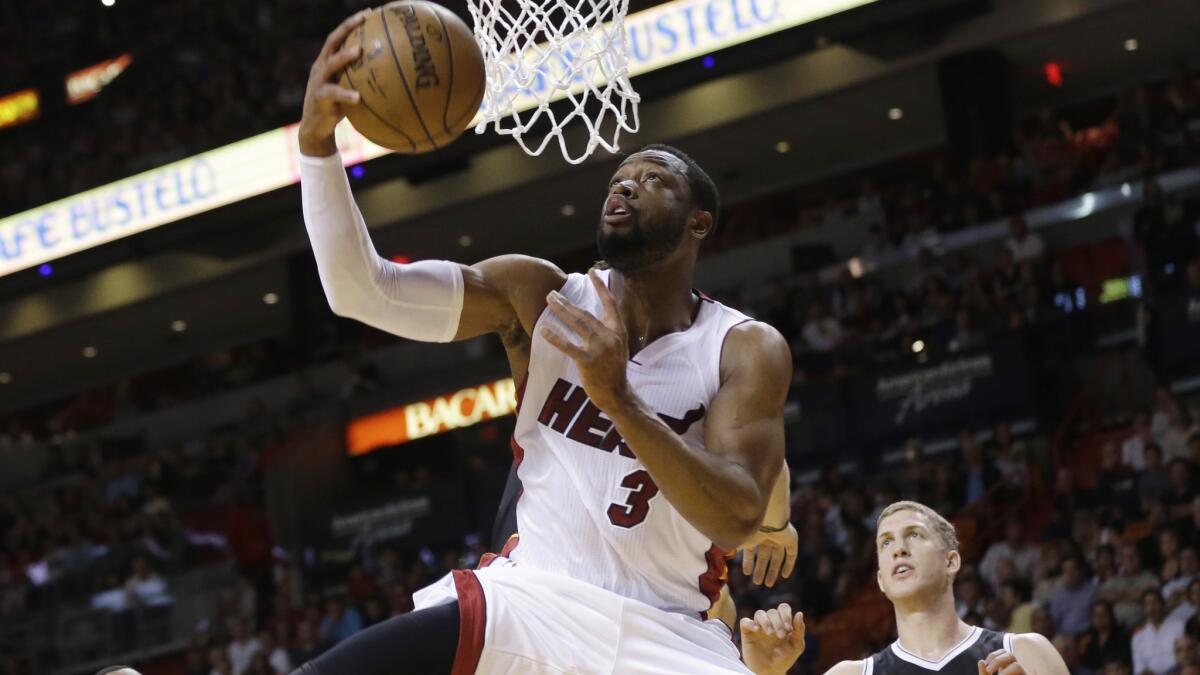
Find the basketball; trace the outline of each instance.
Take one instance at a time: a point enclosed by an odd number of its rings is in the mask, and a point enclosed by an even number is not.
[[[477,112],[484,94],[485,72],[483,57],[470,28],[451,11],[435,3],[421,0],[400,0],[372,10],[366,19],[347,39],[346,47],[362,46],[361,56],[342,73],[341,84],[358,91],[361,97],[358,105],[348,106],[348,119],[357,130],[377,145],[405,154],[428,152],[447,145],[463,133]]]

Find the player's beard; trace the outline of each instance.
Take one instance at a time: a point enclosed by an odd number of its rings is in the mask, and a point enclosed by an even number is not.
[[[635,220],[630,226],[605,232],[602,221],[597,230],[597,246],[601,258],[613,268],[627,275],[643,270],[666,259],[679,245],[685,233],[685,221],[682,217],[671,220],[664,219],[654,222]]]

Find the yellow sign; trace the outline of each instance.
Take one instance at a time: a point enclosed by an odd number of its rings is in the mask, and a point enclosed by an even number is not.
[[[30,121],[38,116],[40,109],[40,101],[38,93],[35,89],[27,89],[0,98],[0,129],[13,126]]]
[[[417,439],[476,424],[482,421],[512,414],[517,408],[516,388],[512,377],[494,382],[467,388],[426,401],[409,404],[353,420],[346,427],[346,448],[351,456],[363,455],[379,448],[403,444]]]

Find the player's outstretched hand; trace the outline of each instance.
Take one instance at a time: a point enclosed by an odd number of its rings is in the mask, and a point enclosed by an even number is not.
[[[359,57],[361,47],[342,48],[344,43],[351,32],[365,20],[367,13],[363,11],[351,16],[330,33],[311,68],[304,101],[302,118],[298,130],[301,153],[316,156],[328,156],[336,150],[334,139],[334,129],[344,116],[346,106],[357,104],[359,100],[359,93],[336,83],[342,71]]]
[[[1013,654],[1002,649],[994,651],[984,660],[978,661],[978,675],[1025,675],[1025,671]]]
[[[756,611],[754,619],[744,618],[740,621],[743,659],[750,670],[756,675],[785,675],[805,649],[805,626],[802,613],[798,612],[793,616],[790,606],[785,602],[775,609]]]
[[[541,333],[545,340],[570,357],[578,368],[584,389],[591,401],[602,411],[611,412],[624,396],[630,394],[626,370],[629,357],[628,336],[614,297],[596,271],[591,270],[589,276],[600,297],[603,307],[600,319],[573,304],[557,291],[552,291],[547,297],[547,308],[569,329],[578,337],[578,342],[549,326],[542,327]]]
[[[744,575],[751,576],[754,584],[772,587],[781,577],[786,578],[791,576],[795,564],[798,551],[798,533],[789,521],[786,528],[777,532],[769,532],[757,531],[742,547],[742,566]]]

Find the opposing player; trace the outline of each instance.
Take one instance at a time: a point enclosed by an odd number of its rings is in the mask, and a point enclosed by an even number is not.
[[[698,249],[717,223],[718,192],[707,174],[684,153],[666,146],[650,146],[622,161],[608,187],[596,238],[605,265],[585,275],[565,274],[548,261],[507,255],[469,266],[439,260],[398,265],[378,257],[350,191],[334,140],[333,129],[356,96],[334,83],[338,72],[358,55],[340,45],[362,18],[354,17],[332,32],[312,69],[299,134],[304,215],[326,295],[334,311],[409,339],[440,343],[499,333],[521,394],[513,445],[523,489],[516,508],[519,535],[485,569],[456,572],[414,596],[419,610],[364,631],[302,668],[311,674],[410,672],[746,673],[725,627],[707,616],[725,581],[727,553],[750,539],[763,524],[770,496],[783,474],[783,406],[792,371],[787,343],[776,331],[691,290]]]
[[[826,675],[927,675],[931,672],[948,675],[1068,675],[1068,668],[1052,644],[1043,635],[1000,633],[965,624],[956,614],[952,583],[962,564],[954,526],[926,505],[903,500],[887,506],[878,517],[876,539],[878,569],[876,582],[894,606],[898,640],[866,660],[840,662]],[[804,650],[804,628],[801,616],[792,617],[781,609],[757,613],[755,620],[742,619],[743,650],[747,662],[757,675],[784,671]]]

